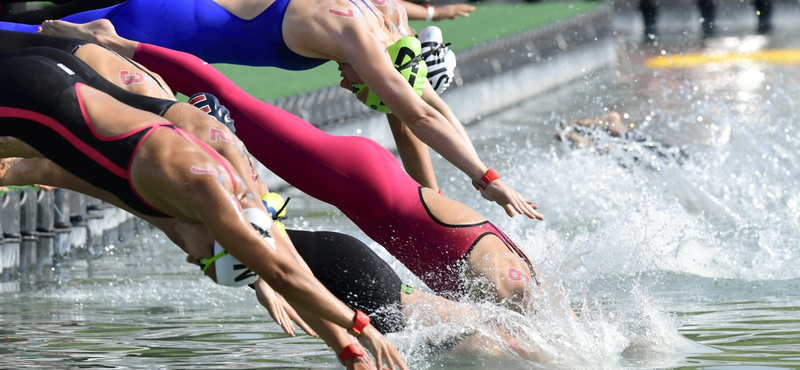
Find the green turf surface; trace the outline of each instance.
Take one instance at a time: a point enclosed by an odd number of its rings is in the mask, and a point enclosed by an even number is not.
[[[588,12],[602,5],[604,2],[551,2],[547,3],[499,4],[476,4],[477,9],[469,17],[437,22],[413,21],[410,26],[419,31],[428,25],[435,24],[441,28],[446,42],[451,42],[453,50],[459,50],[551,23],[560,19],[567,18]],[[288,71],[266,67],[251,67],[221,64],[214,65],[237,84],[250,94],[262,100],[272,100],[318,89],[332,85],[338,85],[340,79],[336,64],[330,62],[311,70],[305,71]]]
[[[21,192],[26,189],[34,189],[38,190],[39,188],[35,186],[7,186],[3,187],[0,187],[0,197],[1,197],[7,193],[17,192]]]

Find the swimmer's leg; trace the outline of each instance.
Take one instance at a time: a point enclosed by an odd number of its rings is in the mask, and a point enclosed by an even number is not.
[[[20,157],[24,158],[43,157],[41,154],[32,147],[18,139],[10,136],[0,136],[0,158],[5,158]]]
[[[106,19],[100,19],[84,23],[76,23],[60,20],[47,20],[42,23],[42,28],[41,33],[47,35],[55,36],[78,39],[99,44],[104,45],[103,35],[106,34],[117,36],[116,32],[112,22]]]
[[[27,56],[31,55],[42,56],[58,62],[70,69],[74,74],[81,77],[86,84],[107,94],[119,101],[134,108],[144,110],[155,114],[162,115],[167,108],[176,102],[174,101],[149,97],[132,93],[119,87],[99,74],[82,61],[73,55],[63,51],[44,47],[34,47],[23,49],[13,53],[19,56]]]
[[[73,0],[75,1],[62,2],[62,4],[50,8],[40,9],[22,12],[4,17],[0,19],[4,22],[32,25],[38,25],[47,20],[60,19],[75,14],[108,7],[119,4],[126,0]]]
[[[0,54],[4,54],[10,52],[29,47],[35,47],[39,46],[59,49],[67,52],[71,52],[78,46],[87,42],[78,40],[39,34],[6,31],[0,30]]]
[[[45,158],[27,158],[14,157],[0,159],[0,186],[22,186],[33,185],[41,187],[47,190],[52,190],[60,186],[54,184],[65,184],[61,177],[75,177]]]
[[[69,37],[95,43],[107,47],[124,56],[132,59],[139,43],[137,42],[125,39],[119,36],[116,31],[113,24],[108,19],[100,19],[89,23],[78,24],[59,20],[47,21],[42,24],[42,33],[55,36]]]
[[[16,138],[8,136],[0,136],[0,182],[0,186],[17,186],[36,185],[48,188],[55,187],[73,188],[77,191],[90,191],[86,194],[95,193],[94,187],[73,175],[43,156],[43,155],[31,146]]]
[[[175,232],[174,219],[154,217],[141,214],[131,209],[110,192],[98,188],[70,173],[47,158],[9,158],[0,162],[0,186],[22,185],[35,185],[48,190],[55,188],[62,188],[88,195],[123,209],[143,219],[161,230],[177,245],[182,246],[182,238]]]
[[[64,18],[66,20],[77,23],[83,23],[102,18],[110,18],[118,12],[118,8],[124,7],[125,3],[117,5],[111,7],[74,14]],[[23,32],[30,33],[36,33],[40,28],[40,24],[24,24],[2,21],[0,24],[0,30]]]
[[[24,168],[37,170],[37,164],[32,165],[28,162],[38,162],[39,158],[33,159],[26,159],[18,157],[14,157],[10,158],[4,158],[0,159],[0,189],[7,190],[6,186],[35,185],[46,190],[54,190],[57,188],[52,186],[37,184],[29,181],[23,178],[20,174],[20,172],[26,172],[19,169]]]
[[[39,25],[34,25],[20,24],[9,22],[0,22],[0,30],[11,31],[31,33],[35,33],[39,29]]]
[[[131,29],[129,37],[140,36],[144,36],[147,41],[150,41],[146,34],[142,34],[138,29],[134,28],[130,21],[132,20],[128,14],[136,10],[136,6],[130,7],[129,11],[122,13],[121,11],[127,9],[130,2],[126,2],[106,8],[91,10],[67,16],[63,18],[63,20],[76,23],[87,23],[99,19],[105,18],[113,21],[117,21],[117,15],[122,15],[118,21],[124,23],[125,29]],[[0,30],[14,31],[31,33],[35,33],[39,31],[41,27],[37,24],[32,25],[15,23],[4,21],[0,23]]]

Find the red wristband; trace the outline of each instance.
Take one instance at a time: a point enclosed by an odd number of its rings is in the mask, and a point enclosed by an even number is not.
[[[364,313],[360,311],[356,311],[354,319],[354,325],[350,330],[354,333],[355,336],[359,336],[364,328],[370,324],[370,320],[369,316]]]
[[[489,168],[487,171],[479,181],[472,181],[472,185],[474,186],[476,190],[485,190],[492,181],[502,178],[493,168]]]
[[[338,356],[343,365],[348,359],[355,357],[360,357],[365,356],[365,352],[359,343],[351,343],[342,350]]]

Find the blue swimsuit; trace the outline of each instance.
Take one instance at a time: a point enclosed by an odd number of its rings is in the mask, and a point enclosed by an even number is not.
[[[77,23],[84,23],[103,18],[110,19],[119,35],[125,38],[186,52],[201,58],[210,63],[225,63],[255,66],[269,66],[291,70],[303,70],[313,68],[327,62],[327,60],[301,56],[290,50],[284,42],[282,32],[283,19],[290,0],[277,0],[253,20],[244,20],[232,14],[212,0],[129,0],[121,4],[106,8],[70,15],[62,20]],[[38,26],[0,22],[0,29],[27,32],[36,32]]]

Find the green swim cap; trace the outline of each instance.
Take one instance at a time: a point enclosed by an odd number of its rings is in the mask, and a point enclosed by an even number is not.
[[[420,42],[416,37],[406,36],[388,46],[387,51],[395,67],[414,89],[419,96],[422,96],[422,91],[425,85],[428,69],[424,59],[420,56],[421,52],[421,46]],[[391,113],[391,111],[370,89],[365,104],[370,108],[383,113]],[[368,85],[364,84],[354,84],[356,89],[355,93],[358,94]]]

